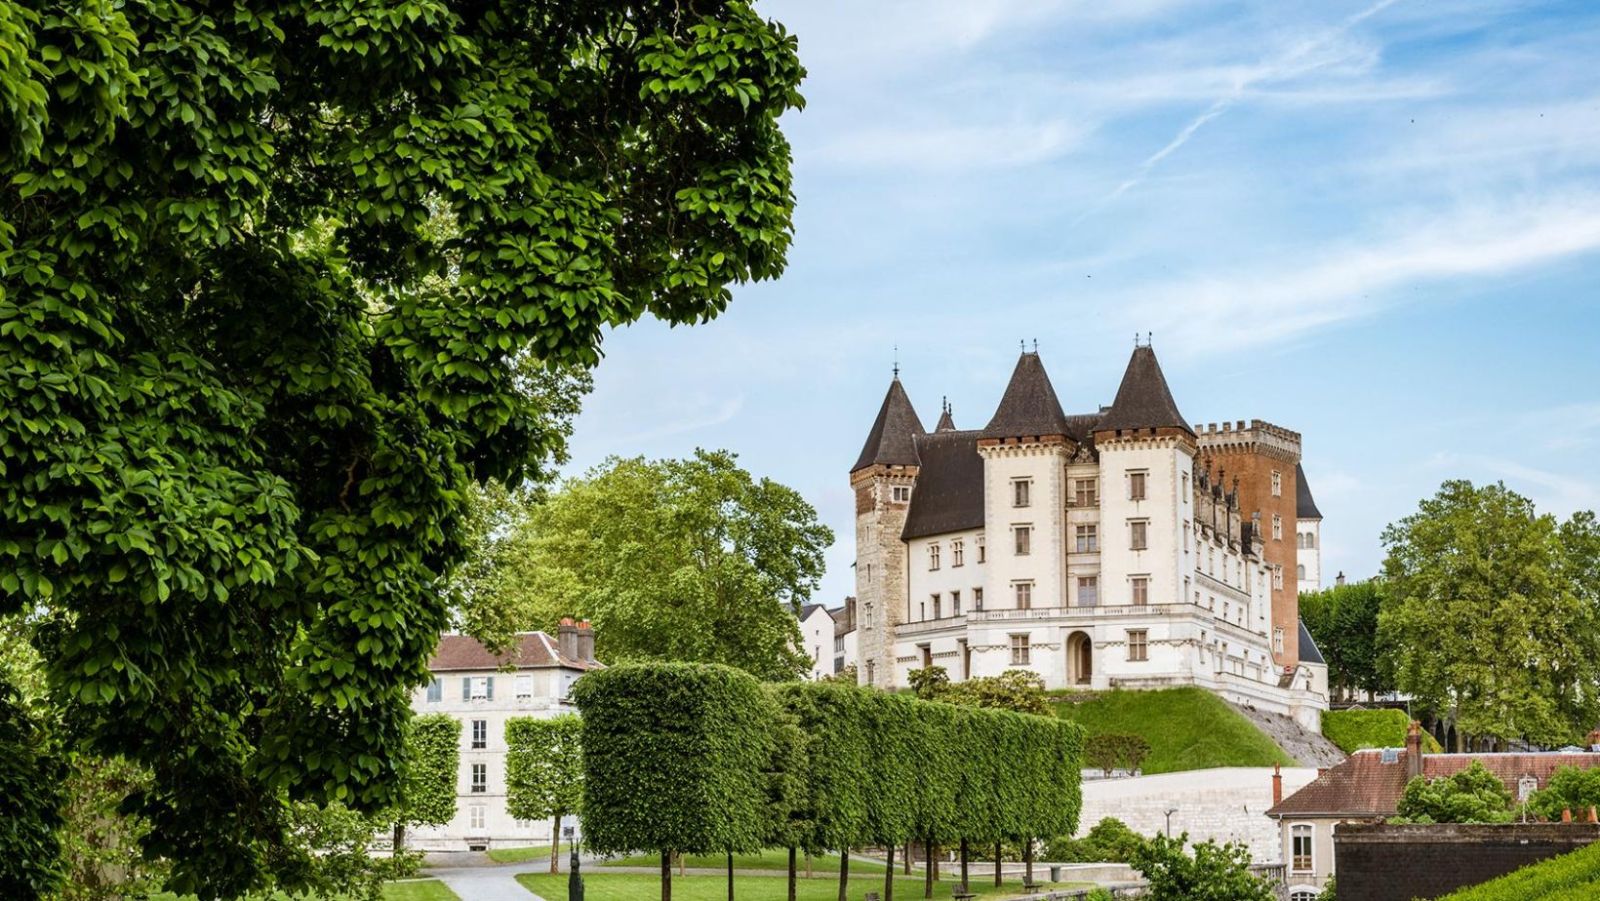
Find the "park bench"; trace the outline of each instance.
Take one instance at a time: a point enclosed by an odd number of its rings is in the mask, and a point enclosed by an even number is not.
[[[977,896],[964,885],[958,885],[952,892],[952,896],[953,901],[970,901]]]

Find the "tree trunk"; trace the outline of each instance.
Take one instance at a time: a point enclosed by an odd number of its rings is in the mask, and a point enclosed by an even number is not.
[[[792,846],[788,849],[788,888],[787,901],[796,901],[797,891],[797,849]]]
[[[397,859],[403,850],[405,838],[405,823],[398,821],[393,824],[392,845],[391,857]]]
[[[1025,882],[1031,885],[1034,883],[1033,872],[1033,842],[1031,838],[1025,841],[1023,854],[1025,865]]]
[[[728,901],[734,901],[734,858],[731,849],[727,851],[726,859],[727,863],[727,895]]]
[[[671,882],[672,876],[671,867],[672,853],[664,850],[661,855],[661,895],[662,901],[671,901],[672,894],[671,889]]]
[[[905,848],[905,852],[903,866],[904,875],[911,875],[912,871],[912,866],[915,856],[915,845],[913,841],[907,840]]]
[[[924,844],[925,853],[924,870],[924,898],[930,900],[933,896],[934,866],[934,851],[932,839],[925,839]]]
[[[838,901],[847,901],[848,874],[849,868],[849,847],[844,847],[841,852],[841,857],[839,871]]]
[[[960,840],[959,848],[960,866],[960,891],[965,892],[968,890],[968,879],[969,849],[968,840],[964,838]]]
[[[813,858],[811,853],[809,850],[805,852],[805,866],[806,878],[809,880],[814,878],[813,867]]]
[[[1003,842],[997,841],[995,845],[994,868],[994,884],[997,888],[1002,885],[1002,862]]]
[[[678,868],[678,875],[681,877],[687,877],[687,864],[686,857],[680,852],[676,852],[675,856]]]
[[[560,827],[561,813],[557,812],[553,817],[552,846],[549,873],[554,874],[559,874],[560,846],[561,832]]]
[[[895,844],[888,844],[888,854],[885,880],[884,897],[883,901],[892,901],[893,895],[893,888],[895,876],[894,865]]]

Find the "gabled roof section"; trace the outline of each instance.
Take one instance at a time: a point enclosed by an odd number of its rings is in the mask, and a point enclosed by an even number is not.
[[[1307,627],[1302,617],[1298,625],[1299,659],[1302,663],[1325,665],[1325,661]]]
[[[1022,352],[1009,383],[993,418],[978,436],[985,439],[1030,436],[1065,436],[1070,434],[1066,418],[1037,352]]]
[[[922,461],[901,538],[907,540],[952,532],[984,528],[984,478],[983,461],[977,452],[978,431],[943,431],[918,438],[919,455]]]
[[[1100,431],[1128,429],[1175,428],[1193,435],[1192,429],[1177,408],[1152,347],[1143,344],[1135,348],[1113,403],[1095,428]]]
[[[515,633],[513,644],[502,654],[494,655],[476,639],[466,635],[452,634],[442,635],[429,664],[429,669],[434,672],[516,669],[538,669],[560,667],[579,670],[604,668],[602,664],[561,656],[557,642],[542,631]]]
[[[926,433],[898,377],[891,384],[859,458],[850,471],[855,472],[874,465],[919,465],[915,440]]]
[[[1296,478],[1297,482],[1297,518],[1304,520],[1321,519],[1322,515],[1318,509],[1311,492],[1303,467],[1297,462]]]

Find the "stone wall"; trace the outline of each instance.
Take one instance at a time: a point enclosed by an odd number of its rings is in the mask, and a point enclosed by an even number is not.
[[[1272,804],[1271,768],[1222,768],[1119,779],[1087,781],[1083,784],[1083,807],[1078,834],[1083,835],[1104,816],[1120,819],[1136,832],[1149,836],[1166,830],[1166,810],[1175,808],[1170,821],[1173,836],[1186,831],[1192,841],[1244,842],[1256,863],[1282,862],[1278,825],[1264,814]],[[1317,770],[1308,768],[1283,769],[1284,796],[1291,794],[1315,779]]]
[[[1529,864],[1586,846],[1600,838],[1600,824],[1461,825],[1374,825],[1340,824],[1334,828],[1335,866],[1339,901],[1411,901],[1415,898],[1433,898],[1467,886],[1492,880]]]

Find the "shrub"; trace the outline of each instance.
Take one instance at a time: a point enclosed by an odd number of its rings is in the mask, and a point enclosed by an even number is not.
[[[1132,861],[1136,853],[1144,844],[1146,840],[1117,818],[1106,817],[1093,827],[1083,838],[1075,839],[1068,837],[1059,838],[1047,844],[1045,852],[1046,859],[1058,862],[1108,862],[1127,863]]]
[[[1050,716],[1051,712],[1041,677],[1033,672],[1021,670],[1008,670],[997,677],[978,677],[951,684],[938,696],[940,700],[967,706],[1008,710],[1042,716]]]
[[[1249,872],[1250,855],[1243,845],[1235,843],[1221,845],[1208,841],[1195,845],[1192,857],[1184,851],[1187,834],[1174,839],[1158,834],[1138,848],[1131,863],[1149,881],[1145,897],[1149,901],[1276,901],[1277,894],[1273,884]]]
[[[1115,769],[1120,768],[1129,773],[1137,771],[1150,751],[1150,743],[1137,734],[1106,733],[1089,737],[1084,744],[1084,763],[1101,770],[1108,778]]]
[[[946,668],[937,666],[931,666],[910,671],[908,675],[908,683],[916,697],[923,700],[937,700],[948,690],[951,683]]]
[[[1500,779],[1475,760],[1469,767],[1452,775],[1431,780],[1419,776],[1410,780],[1398,805],[1394,822],[1425,823],[1504,823],[1513,820],[1510,793]]]
[[[1403,747],[1410,719],[1405,711],[1394,709],[1351,709],[1325,712],[1322,717],[1322,734],[1349,755],[1363,749],[1394,747]],[[1443,749],[1430,734],[1423,732],[1424,751],[1438,754]]]
[[[1576,814],[1593,806],[1600,806],[1600,769],[1584,769],[1562,766],[1553,774],[1545,788],[1534,793],[1528,803],[1531,811],[1549,820],[1559,820],[1563,810],[1571,810]]]

